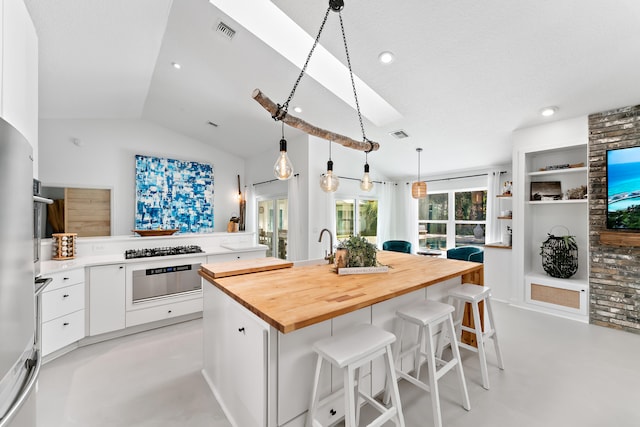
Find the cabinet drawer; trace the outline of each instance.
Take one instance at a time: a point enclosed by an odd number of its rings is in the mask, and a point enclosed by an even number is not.
[[[168,319],[179,316],[199,312],[203,310],[203,301],[201,297],[196,299],[172,303],[152,307],[129,311],[126,314],[126,327],[128,327],[160,320]]]
[[[84,268],[80,268],[72,270],[67,271],[49,274],[44,275],[44,277],[49,277],[53,279],[51,283],[45,288],[45,293],[53,291],[60,288],[84,282]]]
[[[85,337],[85,325],[84,310],[80,310],[44,323],[42,327],[42,349],[43,355],[46,355],[75,342]]]
[[[65,287],[42,293],[42,321],[45,322],[76,311],[84,309],[85,300],[84,299],[84,283]]]

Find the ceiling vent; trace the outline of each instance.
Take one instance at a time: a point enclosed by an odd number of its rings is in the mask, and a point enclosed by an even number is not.
[[[403,130],[398,130],[388,133],[392,136],[398,139],[403,139],[408,137],[409,135]]]
[[[216,32],[229,40],[230,40],[235,36],[236,32],[235,30],[234,30],[226,24],[224,22],[220,21],[217,25],[215,30]]]

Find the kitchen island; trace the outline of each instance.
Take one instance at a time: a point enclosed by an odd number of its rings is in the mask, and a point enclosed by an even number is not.
[[[303,426],[310,393],[315,360],[311,345],[316,341],[357,323],[371,323],[390,331],[395,331],[395,312],[397,308],[410,302],[427,298],[442,299],[448,288],[463,283],[483,283],[483,264],[381,251],[377,260],[390,267],[387,273],[337,276],[332,265],[284,266],[280,269],[220,277],[215,276],[222,270],[228,270],[230,263],[202,265],[200,273],[203,278],[204,304],[203,320],[204,350],[203,374],[232,424],[243,427],[256,426]],[[384,372],[382,363],[373,363],[370,369],[365,369],[360,387],[366,387],[374,396],[384,389]],[[328,424],[343,416],[342,399],[328,403],[323,413]],[[341,389],[341,375],[327,371],[323,382],[326,391]]]

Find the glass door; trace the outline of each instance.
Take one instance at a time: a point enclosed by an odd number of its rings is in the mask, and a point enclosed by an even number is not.
[[[267,246],[266,254],[267,258],[272,256],[283,259],[287,259],[287,243],[288,221],[288,199],[284,198],[277,198],[273,199],[264,199],[258,201],[258,242]]]

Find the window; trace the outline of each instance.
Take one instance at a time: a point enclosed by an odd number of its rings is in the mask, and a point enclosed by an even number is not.
[[[485,241],[487,190],[483,189],[472,190],[454,190],[446,192],[428,194],[426,198],[419,200],[419,248],[424,249],[432,249],[445,250],[452,247],[471,245],[484,245]]]
[[[357,199],[346,199],[336,200],[335,204],[336,230],[336,237],[338,241],[348,238],[349,236],[357,234],[367,239],[370,243],[377,244],[377,225],[378,201],[374,199]]]

